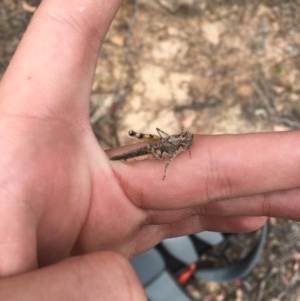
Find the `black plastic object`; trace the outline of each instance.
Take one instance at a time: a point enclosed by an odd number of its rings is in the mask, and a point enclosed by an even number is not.
[[[268,233],[268,224],[266,223],[262,229],[258,242],[256,244],[248,254],[245,258],[230,265],[221,268],[207,269],[203,268],[198,270],[194,273],[194,277],[199,279],[203,279],[208,281],[221,282],[232,282],[236,280],[245,278],[249,275],[255,266],[258,261],[266,241]]]
[[[191,301],[190,297],[186,294],[176,280],[176,276],[174,272],[168,268],[170,262],[179,264],[179,268],[184,269],[199,259],[199,248],[195,248],[195,242],[201,242],[203,252],[207,249],[219,244],[226,238],[222,233],[210,232],[203,232],[190,236],[186,236],[164,240],[161,244],[159,249],[154,248],[134,258],[132,263],[144,287],[150,301]],[[268,224],[266,223],[262,229],[258,241],[248,254],[243,259],[232,264],[221,268],[210,268],[198,267],[193,274],[193,278],[217,282],[232,282],[236,280],[245,278],[252,271],[260,256],[266,240],[268,231]]]

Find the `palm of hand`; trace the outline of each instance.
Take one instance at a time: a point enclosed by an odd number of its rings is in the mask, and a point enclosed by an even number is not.
[[[1,167],[2,182],[0,210],[0,234],[7,243],[0,253],[13,261],[16,254],[24,270],[33,269],[37,263],[46,264],[60,260],[66,257],[72,252],[79,253],[105,249],[117,249],[129,253],[126,243],[132,235],[142,219],[143,213],[132,204],[126,197],[115,180],[109,161],[98,145],[92,133],[87,121],[79,126],[71,123],[49,119],[14,116],[2,118],[1,128],[2,144]]]

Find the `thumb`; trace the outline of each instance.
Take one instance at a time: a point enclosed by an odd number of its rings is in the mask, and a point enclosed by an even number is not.
[[[80,301],[85,300],[89,301],[96,300],[114,300],[147,301],[146,296],[129,262],[119,254],[111,252],[99,252],[92,254],[71,258],[57,264],[28,273],[8,278],[2,278],[0,281],[0,300],[8,300],[12,301],[19,300],[28,300],[35,301],[42,300],[46,301],[55,300],[69,300]]]

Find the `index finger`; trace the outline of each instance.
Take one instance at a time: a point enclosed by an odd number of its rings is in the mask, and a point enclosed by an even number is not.
[[[98,57],[98,51],[113,18],[122,0],[97,0],[93,1],[83,0],[43,0],[36,12],[1,82],[1,91],[5,96],[5,104],[1,103],[2,108],[9,109],[16,114],[29,106],[31,111],[38,111],[48,107],[52,108],[66,106],[71,99],[73,105],[86,115],[88,107],[88,100],[93,78],[95,65]],[[24,102],[24,96],[32,103]]]
[[[300,186],[300,149],[299,144],[300,134],[299,130],[294,132],[233,135],[205,136],[195,135],[191,151],[192,158],[190,159],[188,154],[182,154],[174,159],[167,170],[166,179],[162,182],[162,177],[165,163],[152,160],[128,163],[113,163],[113,167],[118,178],[128,197],[139,207],[157,209],[174,209],[185,208],[214,201],[254,195],[287,189],[295,188]]]

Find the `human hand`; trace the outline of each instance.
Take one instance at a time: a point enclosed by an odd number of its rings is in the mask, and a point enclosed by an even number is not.
[[[147,301],[146,296],[129,262],[123,257],[116,253],[108,252],[97,252],[83,256],[70,258],[61,262],[36,271],[22,274],[13,277],[3,278],[0,281],[0,300],[18,301],[23,300],[37,301],[68,300],[77,301],[110,300]]]
[[[110,161],[93,136],[88,119],[88,101],[98,50],[120,1],[95,1],[91,3],[81,0],[44,0],[33,20],[1,83],[0,94],[0,125],[1,147],[0,172],[0,216],[1,258],[0,275],[7,276],[36,269],[40,265],[48,265],[66,258],[71,254],[83,254],[88,252],[108,250],[117,252],[128,258],[151,247],[163,238],[205,230],[227,231],[232,232],[253,230],[261,226],[268,215],[300,219],[298,200],[299,190],[297,132],[227,136],[195,136],[191,151],[192,159],[183,154],[177,157],[169,167],[166,180],[160,181],[165,163],[152,160],[128,164]]]

